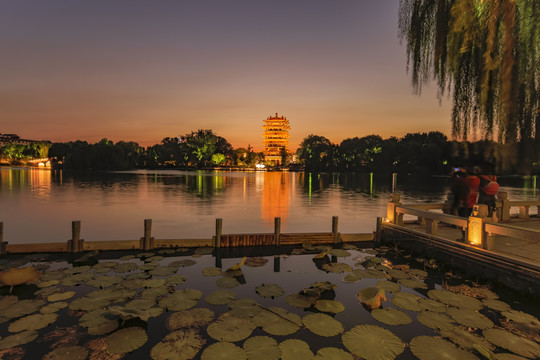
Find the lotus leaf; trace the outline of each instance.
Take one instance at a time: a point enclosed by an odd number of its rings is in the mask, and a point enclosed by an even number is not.
[[[205,276],[210,277],[217,276],[222,274],[222,272],[221,268],[217,267],[210,267],[202,269],[202,274]]]
[[[139,327],[127,327],[119,330],[113,333],[106,338],[107,350],[113,354],[128,353],[137,349],[142,346],[146,343],[147,339],[146,331]]]
[[[316,301],[316,297],[312,297],[300,294],[289,294],[285,299],[286,302],[290,305],[299,308],[308,308],[312,306],[315,302]]]
[[[125,261],[130,260],[135,258],[135,256],[133,255],[127,255],[120,257],[119,260]]]
[[[186,277],[183,275],[174,275],[169,277],[168,277],[166,281],[167,281],[167,284],[174,285],[178,285],[183,283],[186,281]]]
[[[422,310],[436,312],[444,312],[447,310],[447,306],[435,300],[427,298],[423,298],[418,300],[418,303],[422,309]]]
[[[142,285],[146,288],[155,288],[164,286],[166,284],[166,280],[164,279],[159,278],[155,279],[147,279],[143,281]]]
[[[154,306],[155,302],[154,300],[150,299],[135,299],[130,301],[125,304],[125,308],[135,310],[147,310]]]
[[[229,342],[218,342],[211,345],[204,349],[201,356],[201,360],[247,360],[247,355],[246,351],[239,347]]]
[[[94,310],[106,307],[113,302],[119,302],[124,301],[129,298],[133,296],[134,292],[131,290],[119,288],[109,288],[107,289],[99,290],[89,293],[82,297],[75,300],[70,303],[69,308],[73,310],[83,310],[87,311]]]
[[[222,277],[217,280],[216,283],[218,287],[227,289],[228,288],[233,288],[241,284],[233,277]]]
[[[424,278],[428,276],[428,274],[426,271],[418,269],[410,269],[409,272],[409,274],[415,277]]]
[[[479,360],[476,356],[465,350],[459,348],[444,339],[427,336],[419,336],[411,339],[410,346],[411,350],[419,359],[424,360],[454,359],[467,360]]]
[[[92,268],[91,266],[85,265],[83,266],[75,266],[64,270],[63,273],[71,275],[72,274],[76,274],[85,273],[91,270]]]
[[[483,305],[491,309],[496,310],[502,312],[510,310],[510,306],[506,303],[495,299],[485,299],[481,301]]]
[[[38,330],[46,327],[56,321],[58,315],[54,313],[44,314],[33,314],[19,319],[11,323],[8,328],[9,332],[18,332],[30,330]]]
[[[436,330],[440,329],[444,329],[451,328],[454,321],[447,316],[441,313],[437,313],[429,311],[425,311],[418,314],[417,319],[418,321],[426,326]]]
[[[118,262],[114,261],[102,261],[91,267],[94,269],[106,268],[111,269],[118,265]]]
[[[14,305],[19,301],[17,296],[12,295],[8,295],[3,297],[0,299],[0,311],[1,311],[10,307]]]
[[[393,359],[398,355],[402,353],[404,349],[404,343],[396,336],[391,332],[378,326],[372,325],[357,325],[342,335],[342,342],[349,351],[355,355],[367,360],[372,360]]]
[[[372,310],[371,315],[382,323],[390,325],[403,325],[408,324],[412,322],[412,320],[409,315],[401,311],[394,308],[388,308],[386,309],[376,309]]]
[[[487,350],[492,351],[496,348],[487,340],[461,328],[456,326],[452,326],[444,328],[439,331],[440,335],[449,339],[462,348],[467,349],[475,349],[474,345],[478,345]]]
[[[493,322],[483,315],[475,311],[466,309],[452,308],[447,309],[447,314],[451,316],[455,321],[467,327],[477,328],[481,329],[485,329],[490,328],[494,326]]]
[[[320,336],[328,337],[335,336],[339,334],[343,333],[343,325],[338,321],[326,314],[319,313],[304,315],[303,321],[304,325],[311,331],[316,334]]]
[[[11,288],[14,286],[24,284],[32,284],[38,281],[41,277],[41,273],[32,266],[20,268],[14,268],[4,271],[0,271],[0,286],[10,286]]]
[[[220,341],[235,342],[243,340],[249,337],[255,328],[256,326],[249,320],[236,317],[226,313],[220,316],[218,320],[208,325],[207,330],[208,335],[216,340]]]
[[[85,283],[90,280],[94,277],[94,274],[90,273],[80,273],[82,274],[77,274],[63,278],[60,283],[64,286],[75,286],[80,284]]]
[[[136,273],[128,274],[125,278],[126,281],[137,279],[147,279],[151,276],[148,273],[144,272],[138,272]]]
[[[152,359],[158,360],[187,360],[194,359],[200,351],[206,342],[197,331],[191,329],[180,331],[175,331],[167,335],[163,340],[153,347],[150,354]]]
[[[19,301],[13,305],[0,311],[0,316],[10,319],[17,318],[22,316],[31,314],[39,310],[45,304],[45,300],[33,299],[24,299]]]
[[[159,266],[159,263],[157,262],[153,262],[155,263],[147,263],[143,265],[139,266],[139,270],[145,271],[149,271],[154,269],[155,268]]]
[[[244,350],[246,351],[248,360],[279,360],[281,357],[281,351],[276,340],[270,337],[266,336],[256,336],[247,339],[243,345]]]
[[[519,323],[525,324],[529,324],[535,326],[540,326],[540,320],[539,320],[534,316],[520,311],[512,310],[508,310],[510,311],[505,311],[501,314],[510,320]]]
[[[35,339],[36,339],[38,335],[37,331],[32,330],[30,331],[25,331],[5,337],[5,338],[0,339],[0,350],[3,350],[12,348],[29,343]]]
[[[411,276],[407,273],[401,270],[395,269],[389,269],[385,271],[388,272],[386,273],[394,279],[397,280],[409,279]]]
[[[351,266],[347,264],[343,263],[327,263],[322,266],[322,269],[327,272],[336,273],[347,273],[352,271],[353,270]]]
[[[397,281],[400,285],[413,289],[426,289],[428,288],[427,284],[422,281],[418,280],[408,279],[401,279]]]
[[[68,303],[66,302],[54,302],[56,303],[52,303],[45,306],[40,309],[40,313],[45,314],[51,313],[55,313],[60,310],[68,307]]]
[[[168,266],[180,267],[184,267],[191,266],[197,263],[195,262],[197,261],[190,259],[183,259],[185,260],[180,260],[174,261],[168,264]]]
[[[143,258],[147,258],[151,257],[155,255],[155,253],[151,252],[145,252],[137,254],[137,257],[142,259]]]
[[[89,327],[109,320],[102,316],[104,315],[106,311],[102,309],[98,309],[100,310],[94,310],[87,313],[86,313],[79,318],[79,325],[83,327]]]
[[[174,249],[162,249],[157,252],[160,254],[172,254],[176,253],[176,250]]]
[[[314,288],[319,289],[323,291],[329,291],[334,290],[337,286],[334,284],[328,281],[324,281],[326,282],[318,282],[310,284],[310,288]]]
[[[228,305],[231,310],[230,315],[241,318],[249,318],[254,316],[258,314],[262,310],[253,299],[247,298],[235,300],[228,303]]]
[[[99,336],[104,335],[110,333],[118,328],[119,325],[117,320],[110,320],[103,318],[106,320],[102,322],[88,327],[88,334],[94,336]]]
[[[263,284],[256,287],[255,290],[257,294],[264,298],[269,298],[273,299],[282,296],[284,293],[283,289],[278,285],[276,284]]]
[[[428,296],[433,299],[439,301],[448,305],[455,306],[463,309],[476,310],[480,310],[483,306],[481,302],[476,299],[466,295],[460,294],[456,294],[449,291],[438,289],[428,290]]]
[[[65,291],[67,292],[57,293],[53,294],[47,297],[47,299],[49,302],[53,302],[66,300],[74,296],[76,292],[72,291]]]
[[[186,328],[201,327],[205,326],[209,323],[214,319],[214,313],[212,310],[204,308],[193,308],[195,309],[186,310],[178,312],[171,314],[167,320],[167,327],[171,330],[176,330],[182,328]]]
[[[206,302],[212,305],[224,305],[236,299],[236,295],[233,291],[229,290],[216,290],[207,296],[205,299]]]
[[[196,305],[198,301],[202,296],[202,292],[198,290],[188,289],[184,289],[171,294],[159,301],[159,306],[170,311],[178,311],[190,309]]]
[[[526,358],[524,357],[509,353],[498,353],[494,355],[494,360],[526,360]]]
[[[342,278],[343,282],[348,283],[352,283],[361,280],[361,277],[353,273],[348,273]]]
[[[290,335],[298,331],[302,325],[301,317],[296,314],[287,312],[284,308],[272,307],[270,309],[261,311],[250,320],[257,326],[262,327],[263,330],[269,334],[280,336]]]
[[[400,285],[394,282],[386,280],[381,280],[376,283],[376,286],[384,289],[385,291],[392,292],[392,293],[399,292],[401,289]]]
[[[123,263],[119,264],[114,267],[113,271],[117,273],[124,273],[132,271],[137,269],[138,268],[137,264],[136,264],[132,262],[127,262],[129,263]]]
[[[420,297],[416,295],[411,293],[406,293],[400,292],[394,294],[392,300],[391,300],[393,304],[405,310],[414,311],[421,311],[421,308],[418,301],[419,301]]]
[[[41,297],[41,298],[50,296],[51,295],[57,293],[59,289],[57,287],[51,286],[52,287],[48,287],[40,289],[34,292],[34,295],[37,297]]]
[[[379,270],[369,269],[361,270],[363,269],[355,269],[352,273],[362,278],[363,278],[386,279],[387,277],[385,273]]]
[[[330,251],[330,255],[338,257],[346,257],[351,256],[351,253],[345,250],[341,249],[333,249]]]
[[[368,287],[361,290],[357,295],[360,302],[367,307],[371,309],[379,308],[381,306],[381,302],[387,300],[386,298],[384,289],[375,286],[373,287]]]
[[[145,289],[141,294],[141,298],[148,299],[154,299],[154,301],[156,297],[162,296],[168,294],[169,292],[168,288],[165,286],[160,286],[162,287],[157,287]]]
[[[315,357],[315,360],[353,360],[353,356],[349,353],[341,349],[330,347],[327,347],[319,349]]]
[[[46,288],[52,286],[53,286],[60,283],[60,280],[58,279],[53,279],[55,280],[42,281],[37,284],[38,288]],[[43,279],[44,278],[40,279],[43,280]]]
[[[341,302],[333,300],[317,300],[315,303],[315,308],[320,311],[322,312],[333,313],[339,313],[344,311],[345,307]]]
[[[120,285],[125,288],[128,289],[136,290],[142,287],[143,279],[129,279],[131,280],[126,280],[121,283]]]
[[[66,347],[61,347],[54,350],[45,355],[43,359],[46,360],[76,360],[81,359],[83,360],[87,358],[88,354],[88,350],[81,346],[64,346]]]
[[[268,259],[260,257],[251,257],[253,258],[249,258],[245,261],[244,265],[250,267],[257,267],[264,266],[268,261]]]
[[[297,339],[289,339],[280,343],[279,346],[282,354],[281,357],[282,360],[296,360],[300,359],[305,360],[314,360],[315,358],[313,353],[310,349],[308,344],[304,341]]]
[[[143,260],[147,263],[158,262],[164,259],[164,257],[159,255],[154,255],[156,256],[152,256],[145,259]]]
[[[178,271],[178,267],[168,266],[158,266],[148,272],[153,276],[170,276],[174,274]]]
[[[529,358],[540,358],[540,344],[516,335],[504,330],[491,328],[483,331],[483,334],[486,339],[496,346],[504,348],[516,354]]]
[[[200,247],[195,249],[194,253],[200,255],[209,255],[213,253],[213,248],[211,247]]]

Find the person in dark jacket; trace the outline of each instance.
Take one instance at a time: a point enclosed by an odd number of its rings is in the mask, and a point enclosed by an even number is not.
[[[467,217],[469,186],[466,179],[467,177],[466,171],[460,168],[455,168],[451,178],[451,191],[453,195],[453,200],[451,205],[450,214],[463,217]]]
[[[486,175],[480,175],[480,180],[478,204],[484,204],[488,206],[488,216],[491,217],[496,208],[496,194],[498,193],[499,185],[497,182],[497,177],[491,173]]]

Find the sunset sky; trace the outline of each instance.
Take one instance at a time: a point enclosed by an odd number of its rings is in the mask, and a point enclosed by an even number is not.
[[[262,151],[262,120],[276,112],[290,119],[292,150],[309,134],[324,135],[336,144],[349,137],[378,134],[385,138],[420,131],[441,131],[450,136],[450,101],[446,98],[439,104],[434,85],[425,88],[421,97],[413,94],[406,68],[406,51],[398,36],[398,0],[378,0],[226,0],[144,0],[19,0],[0,2],[0,133],[15,133],[24,138],[64,141],[79,139],[95,142],[104,137],[114,140],[133,140],[144,146],[160,143],[161,138],[178,136],[197,129],[211,129],[237,147],[251,145]]]

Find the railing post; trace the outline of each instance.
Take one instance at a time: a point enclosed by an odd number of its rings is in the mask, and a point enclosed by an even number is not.
[[[0,222],[0,254],[6,254],[6,248],[7,242],[4,242],[4,236],[3,238],[4,232],[4,226],[3,222]]]
[[[67,250],[72,253],[77,253],[82,251],[83,250],[83,246],[84,240],[80,238],[81,228],[81,222],[82,221],[78,220],[76,221],[72,221],[72,237],[67,243]]]
[[[280,246],[280,242],[281,224],[281,218],[279,217],[275,217],[274,225],[274,240],[275,246]]]
[[[389,222],[394,224],[398,223],[396,214],[396,210],[395,212],[397,206],[401,206],[400,199],[400,194],[394,192],[391,196],[391,200],[387,204],[387,218]]]
[[[438,233],[438,225],[439,221],[437,220],[429,219],[425,219],[426,221],[426,233],[428,234],[435,235],[435,237]]]
[[[144,235],[140,240],[140,246],[142,250],[152,250],[154,246],[154,239],[151,235],[152,223],[152,219],[145,219],[144,222]]]
[[[519,218],[524,219],[528,219],[529,217],[529,206],[520,206],[519,213]]]
[[[473,206],[472,216],[469,216],[467,231],[467,242],[472,245],[484,247],[486,240],[485,241],[484,224],[485,220],[488,214],[488,210],[487,205],[482,204],[478,204]]]
[[[498,194],[498,198],[501,202],[501,206],[500,211],[498,208],[497,215],[499,221],[510,221],[510,202],[508,198],[508,193],[506,192],[499,192]]]
[[[338,216],[333,216],[332,219],[332,231],[334,239],[334,243],[336,243],[339,241],[338,222]]]
[[[215,240],[214,247],[219,248],[221,247],[221,243],[222,227],[222,222],[223,224],[222,218],[216,218],[215,238]]]

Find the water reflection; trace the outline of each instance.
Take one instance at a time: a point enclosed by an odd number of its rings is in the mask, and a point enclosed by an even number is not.
[[[267,224],[273,224],[275,217],[281,217],[282,221],[287,219],[291,200],[291,187],[294,183],[294,179],[290,174],[281,172],[264,172],[261,202],[261,212],[263,221]]]

